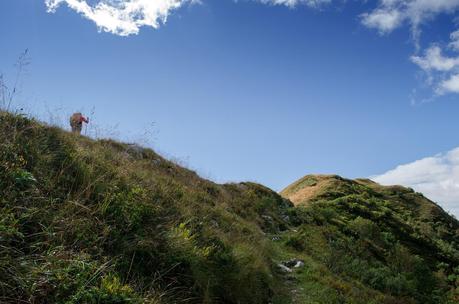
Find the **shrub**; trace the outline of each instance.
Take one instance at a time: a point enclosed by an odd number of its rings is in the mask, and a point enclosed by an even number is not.
[[[136,294],[130,286],[122,284],[117,276],[110,274],[103,277],[99,286],[90,288],[86,290],[81,290],[69,300],[65,304],[138,304],[143,303],[142,299]]]

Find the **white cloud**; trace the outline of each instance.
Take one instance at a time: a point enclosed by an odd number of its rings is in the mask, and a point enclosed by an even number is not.
[[[332,0],[257,0],[260,2],[265,4],[278,5],[284,5],[290,7],[294,7],[298,5],[306,5],[310,7],[319,7],[324,4],[327,4],[332,2]]]
[[[362,20],[363,24],[369,27],[378,29],[381,33],[387,33],[392,31],[406,22],[411,24],[415,38],[419,33],[419,27],[422,23],[427,21],[439,14],[444,13],[452,13],[458,9],[459,9],[459,0],[380,0],[378,5],[372,12],[362,14]]]
[[[122,36],[137,34],[142,26],[149,26],[157,29],[161,23],[165,23],[171,11],[177,9],[186,2],[192,2],[189,0],[99,0],[92,4],[85,0],[45,0],[49,12],[54,12],[60,5],[65,4],[69,7],[95,23],[100,30]]]
[[[427,197],[438,203],[446,210],[459,217],[459,147],[444,154],[439,154],[432,157],[428,157],[408,164],[402,165],[381,175],[372,177],[373,180],[384,185],[401,185],[413,188],[417,191],[422,193]]]
[[[427,74],[428,84],[433,86],[435,93],[437,96],[449,93],[459,93],[459,31],[455,31],[450,36],[451,40],[447,47],[442,48],[438,45],[434,45],[428,48],[423,56],[412,56],[411,61],[420,67]],[[443,53],[449,49],[453,55],[445,56]]]
[[[390,32],[401,25],[404,19],[401,13],[397,10],[377,9],[370,13],[366,13],[362,14],[362,23],[366,26],[370,28],[375,28],[379,30],[382,34]]]
[[[411,60],[425,71],[441,71],[445,72],[450,71],[455,68],[459,66],[459,57],[446,57],[442,55],[442,49],[438,46],[432,46],[425,51],[425,56],[412,56]]]
[[[448,79],[441,82],[438,89],[437,90],[438,94],[443,95],[441,94],[450,93],[459,93],[459,74],[454,74]]]

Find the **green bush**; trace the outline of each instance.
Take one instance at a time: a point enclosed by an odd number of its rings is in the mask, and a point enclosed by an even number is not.
[[[81,290],[69,300],[65,304],[138,304],[143,303],[142,298],[138,297],[130,286],[121,284],[120,279],[112,274],[104,277],[101,280],[100,286],[90,288],[86,290]]]

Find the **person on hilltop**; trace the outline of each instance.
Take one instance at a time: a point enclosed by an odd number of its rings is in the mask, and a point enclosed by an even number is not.
[[[89,118],[84,117],[81,112],[76,112],[78,113],[74,113],[70,118],[70,125],[73,133],[81,134],[83,123],[89,123]]]

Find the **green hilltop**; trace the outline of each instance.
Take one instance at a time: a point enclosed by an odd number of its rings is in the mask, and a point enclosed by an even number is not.
[[[201,178],[194,172],[165,159],[152,150],[111,140],[95,140],[69,133],[22,116],[0,112],[0,303],[122,304],[127,303],[274,303],[336,304],[343,303],[394,303],[459,303],[459,222],[420,194],[401,186],[384,187],[368,180],[349,180],[336,176],[307,176],[278,193],[255,183],[217,184]]]

